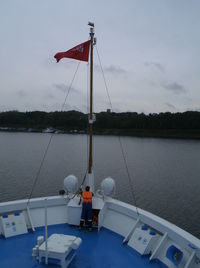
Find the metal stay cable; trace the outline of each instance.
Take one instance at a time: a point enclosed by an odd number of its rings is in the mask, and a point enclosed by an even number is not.
[[[109,102],[112,112],[113,110],[112,104],[110,96],[108,89],[108,88],[105,77],[101,62],[100,57],[98,52],[97,43],[95,47],[96,49],[98,58],[100,66],[102,73],[103,78],[105,85],[106,90]]]
[[[67,196],[69,197],[67,197],[69,201],[70,200],[71,200],[75,198],[75,196],[77,196],[79,194],[80,190],[84,183],[86,179],[88,168],[86,165],[86,170],[82,181],[79,187],[78,186],[78,190],[74,193],[72,197]],[[88,99],[89,93],[89,64],[88,62],[86,67],[87,69],[87,108],[86,112],[89,113],[89,97]],[[87,136],[87,160],[88,158],[88,141],[89,143],[88,139],[88,135]],[[87,123],[86,130],[88,134],[88,132],[88,120]]]
[[[82,181],[79,187],[78,186],[78,190],[74,193],[72,197],[68,197],[68,200],[71,200],[75,198],[75,196],[79,194],[80,190],[84,183],[86,179],[88,168],[86,165],[86,170]],[[89,101],[88,103],[89,99],[88,97],[89,95],[89,64],[88,62],[86,67],[87,69],[87,111],[85,112],[89,113]],[[88,158],[88,141],[89,143],[88,139],[88,135],[87,136],[87,160]],[[88,120],[87,123],[86,130],[88,134],[88,132]]]
[[[119,141],[122,154],[124,162],[126,168],[127,174],[129,180],[129,184],[130,184],[132,196],[135,204],[136,210],[136,212],[139,218],[140,215],[139,214],[136,198],[136,195],[134,191],[133,183],[132,182],[131,177],[127,163],[125,154],[124,150],[120,136],[118,136]]]
[[[128,166],[126,159],[126,156],[120,136],[118,136],[118,138],[122,155],[126,170],[127,174],[127,175],[131,189],[131,193],[133,200],[135,204],[136,210],[136,212],[139,218],[139,215],[140,217],[138,209],[136,196],[133,185],[131,177]],[[97,45],[96,44],[96,49],[99,62],[102,73],[103,79],[104,81],[107,94],[111,109],[113,112],[113,107],[110,96],[106,81],[104,72],[102,66],[100,58],[97,47]]]
[[[88,62],[86,67],[87,69],[87,109],[86,111],[88,115],[89,113],[89,64]],[[87,136],[86,134],[87,142],[87,153],[86,151],[87,156],[87,160],[88,160],[89,154],[88,148],[89,140],[88,134],[89,130],[89,126],[88,121],[87,119],[86,130]],[[86,164],[86,169],[85,174],[79,188],[81,188],[83,185],[86,179],[86,176],[88,171],[87,162]],[[77,191],[73,197],[74,198],[79,191],[78,189]]]
[[[89,115],[89,62],[87,65],[87,116]],[[87,146],[87,162],[89,158],[89,145],[88,147],[89,141],[89,137],[88,132],[89,134],[89,128],[88,119],[87,117],[86,129]]]
[[[29,203],[31,198],[36,185],[42,168],[47,154],[49,149],[50,145],[51,144],[54,133],[51,133],[48,143],[46,147],[41,161],[38,169],[36,173],[36,174],[32,188],[27,202],[27,207]],[[66,104],[66,102],[72,87],[72,85],[74,81],[80,65],[80,62],[78,62],[78,64],[74,74],[71,82],[67,92],[63,103],[61,107],[61,112],[63,111],[64,107]]]
[[[88,62],[86,67],[87,69],[87,109],[86,111],[88,115],[89,113],[89,64]],[[80,186],[74,195],[70,198],[68,199],[70,200],[74,198],[79,192],[80,189],[83,185],[86,179],[87,174],[88,170],[87,163],[86,164],[86,169],[85,174],[81,183]],[[88,144],[89,142],[88,135],[87,136],[86,134],[87,142],[87,150],[86,155],[87,153],[87,160],[88,158],[89,153],[88,150]],[[89,124],[88,126],[88,119],[87,121],[86,130],[87,134],[88,134],[89,128],[88,129]]]

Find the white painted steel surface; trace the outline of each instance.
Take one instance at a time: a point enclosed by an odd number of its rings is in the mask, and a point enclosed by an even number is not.
[[[69,193],[76,193],[76,192],[78,188],[78,181],[77,177],[73,175],[71,175],[67,176],[64,180],[64,189]]]
[[[61,267],[64,268],[68,267],[68,266],[72,260],[75,255],[75,254],[69,259],[67,258],[70,253],[73,249],[76,250],[80,245],[82,241],[81,239],[76,237],[77,236],[72,236],[60,234],[54,234],[49,237],[47,241],[48,243],[47,255],[47,259],[52,258],[60,260]],[[44,241],[39,247],[39,262],[41,262],[42,257],[46,257],[46,246]]]
[[[150,228],[156,230],[156,231],[160,237],[155,245],[150,259],[158,258],[169,267],[174,267],[170,261],[166,257],[166,251],[170,245],[174,245],[182,251],[184,255],[182,264],[178,267],[200,268],[200,240],[185,231],[161,218],[141,209],[138,209],[139,213],[139,219],[136,212],[136,208],[133,206],[111,198],[107,198],[103,199],[99,197],[94,199],[93,203],[95,207],[100,209],[99,220],[99,225],[107,228],[125,237],[125,242],[128,242],[131,238],[136,228],[140,228],[144,223]],[[70,223],[69,217],[75,217],[68,212],[70,208],[79,210],[77,218],[78,223],[80,219],[81,207],[78,203],[80,198],[75,198],[69,202],[68,197],[55,196],[53,197],[48,197],[48,225],[57,224]],[[35,227],[44,226],[44,210],[45,198],[38,198],[34,199],[31,199],[29,205],[32,221]],[[22,211],[29,228],[31,228],[26,210],[27,200],[20,200],[0,204],[0,213],[2,214],[7,212]]]
[[[104,194],[102,195],[109,196],[113,196],[116,187],[115,182],[111,177],[107,177],[109,178],[105,178],[101,183],[101,192]]]
[[[6,215],[6,217],[1,216],[0,218],[1,230],[4,237],[6,238],[18,235],[27,233],[28,232],[25,219],[23,214],[21,213],[17,214],[19,215],[11,214]]]
[[[133,233],[128,243],[128,245],[135,249],[138,252],[142,255],[150,254],[153,251],[160,236],[158,234],[152,235],[150,234],[150,230],[143,230],[140,228],[136,228]]]

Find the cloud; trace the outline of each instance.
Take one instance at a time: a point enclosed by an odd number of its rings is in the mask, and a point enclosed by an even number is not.
[[[94,70],[97,72],[101,72],[101,67],[99,65],[95,64],[94,65]]]
[[[27,97],[27,92],[24,91],[24,90],[20,90],[16,92],[18,96],[18,97],[23,98]]]
[[[200,112],[200,107],[196,107],[192,108],[187,108],[186,111],[189,111]]]
[[[68,92],[69,88],[69,86],[61,83],[59,84],[53,84],[53,87],[58,90],[62,92],[63,93],[64,93]],[[80,91],[79,90],[73,87],[71,87],[70,91],[74,93],[78,93],[79,95]]]
[[[68,111],[72,110],[81,111],[79,107],[74,105],[67,104],[66,103],[64,107],[61,107],[61,104],[58,102],[53,102],[49,103],[40,103],[40,106],[42,110],[49,111]]]
[[[127,71],[119,66],[113,65],[111,65],[102,69],[104,70],[102,71],[113,74],[114,75],[122,75],[127,73]],[[95,65],[94,68],[96,72],[101,72],[101,67],[99,65]]]
[[[152,67],[150,66],[156,67],[156,69],[163,73],[165,73],[165,69],[163,65],[157,62],[146,62],[143,64],[147,67]]]
[[[163,86],[165,89],[170,91],[176,94],[178,94],[185,93],[186,91],[185,87],[182,85],[176,82],[172,83],[169,83]]]
[[[55,99],[55,96],[53,94],[49,93],[45,96],[45,97],[49,99]]]
[[[115,75],[116,74],[120,75],[121,74],[125,74],[128,72],[126,70],[118,66],[112,65],[110,66],[106,68],[105,67],[105,71],[111,73]]]
[[[172,109],[176,109],[176,107],[172,104],[167,102],[165,103],[164,103],[167,107]]]
[[[0,105],[0,111],[3,112],[9,111],[18,110],[18,107],[9,105],[6,105],[2,104],[4,105]]]
[[[78,106],[74,105],[66,104],[64,107],[63,111],[68,111],[72,110],[81,111],[81,110]]]
[[[69,59],[64,61],[64,60],[60,62],[58,63],[60,64],[57,63],[54,57],[54,55],[50,55],[49,57],[44,59],[42,63],[42,65],[46,68],[57,68],[55,69],[62,68],[69,69],[75,65],[76,65],[76,61],[75,63],[74,60]]]

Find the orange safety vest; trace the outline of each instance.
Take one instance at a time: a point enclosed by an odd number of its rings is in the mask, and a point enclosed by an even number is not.
[[[86,191],[82,193],[83,203],[92,203],[92,192]]]

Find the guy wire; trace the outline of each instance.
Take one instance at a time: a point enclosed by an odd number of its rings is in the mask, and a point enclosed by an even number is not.
[[[119,135],[118,138],[122,155],[126,170],[127,174],[127,175],[131,189],[131,192],[133,200],[135,204],[136,210],[136,212],[139,218],[140,215],[139,214],[137,203],[136,196],[132,182],[131,176],[129,170],[127,163],[124,149],[122,143],[121,138]],[[95,46],[96,48],[97,54],[100,66],[102,73],[103,78],[105,85],[106,90],[108,98],[112,112],[114,112],[110,96],[106,81],[104,72],[102,66],[100,58],[97,47],[97,45]]]
[[[29,203],[31,198],[36,185],[42,168],[47,154],[49,149],[50,145],[51,144],[54,133],[51,133],[48,143],[45,150],[41,161],[38,169],[36,173],[36,174],[32,188],[27,202],[27,207]],[[67,99],[71,90],[73,82],[74,82],[76,75],[80,65],[80,62],[78,62],[77,67],[74,74],[71,82],[67,92],[63,103],[61,107],[61,112],[63,111],[64,107],[66,104]]]

